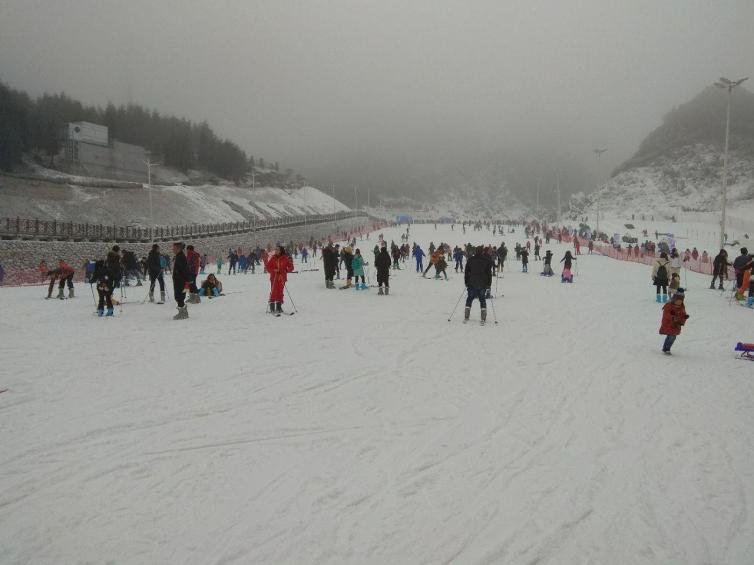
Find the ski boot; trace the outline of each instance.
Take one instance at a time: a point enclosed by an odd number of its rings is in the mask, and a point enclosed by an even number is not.
[[[154,290],[150,290],[149,293],[149,301],[150,303],[154,303],[155,302],[154,297]]]
[[[662,296],[661,294],[657,294],[656,297],[656,302],[658,303],[662,303]]]
[[[751,296],[747,298],[746,302],[746,306],[747,306],[750,308],[754,308],[754,296]]]
[[[187,306],[184,305],[183,307],[177,307],[178,313],[172,318],[175,320],[179,320],[188,319],[188,313]]]
[[[98,317],[103,317],[104,315],[104,310],[103,308],[99,308],[98,307],[97,312]]]
[[[464,310],[464,318],[463,323],[467,323],[469,321],[471,309],[469,306],[466,306]]]
[[[389,287],[386,286],[385,289],[384,293],[385,295],[389,295],[389,289],[390,291]]]
[[[715,289],[714,280],[710,285],[710,287],[709,288],[714,290]]]
[[[282,302],[277,302],[275,303],[276,307],[276,315],[279,316],[283,314],[282,306]]]
[[[384,291],[382,286],[380,286],[378,290],[378,295],[384,295]]]
[[[662,297],[662,303],[667,303],[669,298],[667,294],[663,294]]]
[[[59,291],[57,297],[58,299],[63,300],[65,299],[64,292],[64,288],[60,286]]]
[[[481,316],[480,325],[483,326],[486,324],[487,311],[486,308],[482,308],[484,309],[481,309]]]
[[[160,293],[160,298],[157,304],[164,304],[165,302],[165,293],[166,292],[162,291]]]
[[[74,297],[74,288],[72,287],[71,286],[68,290],[68,298],[73,299]]]
[[[106,317],[112,317],[114,316],[114,312],[113,307],[108,307]]]

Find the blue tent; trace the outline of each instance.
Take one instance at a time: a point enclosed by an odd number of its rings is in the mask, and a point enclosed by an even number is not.
[[[403,214],[396,216],[396,222],[400,224],[403,223],[412,223],[413,221],[412,217],[409,215]]]

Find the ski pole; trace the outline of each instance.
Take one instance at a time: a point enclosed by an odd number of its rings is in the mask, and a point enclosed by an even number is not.
[[[497,326],[498,322],[496,315],[496,312],[494,304],[495,303],[494,298],[491,302],[493,314],[493,319],[495,324],[496,324]]]
[[[94,294],[93,285],[94,284],[90,283],[90,288],[92,295],[95,307],[96,309],[98,305],[97,300]]]
[[[285,287],[285,290],[287,294],[292,306],[293,306],[294,312],[298,312],[297,307],[296,307],[291,295],[290,291],[288,289],[287,284]]]
[[[448,319],[448,322],[450,322],[463,296],[466,291],[466,288],[464,288],[461,293],[455,306]]]

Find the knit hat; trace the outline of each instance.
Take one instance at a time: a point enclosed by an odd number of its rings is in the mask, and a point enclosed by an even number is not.
[[[673,296],[672,300],[681,299],[682,301],[685,297],[685,289],[681,288],[678,288]]]

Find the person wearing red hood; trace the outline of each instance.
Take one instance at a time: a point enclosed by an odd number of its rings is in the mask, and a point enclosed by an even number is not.
[[[676,338],[681,333],[681,329],[689,317],[685,310],[684,301],[685,296],[684,289],[679,288],[673,296],[671,301],[663,306],[662,311],[662,319],[659,333],[666,336],[662,350],[667,355],[671,355],[670,350]]]
[[[287,280],[287,275],[294,270],[292,259],[286,253],[285,248],[281,245],[277,245],[274,255],[270,256],[264,251],[262,255],[266,271],[270,274],[271,290],[269,300],[269,311],[275,315],[280,316],[282,312],[282,305],[284,301],[284,291]]]
[[[67,283],[69,294],[68,298],[74,298],[74,293],[73,278],[76,271],[62,259],[59,262],[59,289],[58,298],[62,300],[64,299],[64,289]]]

